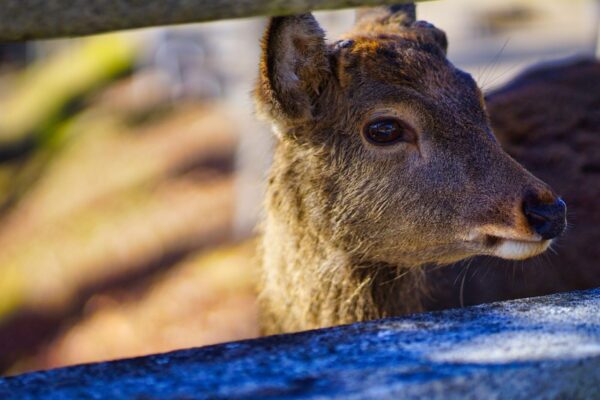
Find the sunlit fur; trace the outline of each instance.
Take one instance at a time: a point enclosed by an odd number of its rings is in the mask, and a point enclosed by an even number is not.
[[[421,267],[427,264],[447,264],[482,253],[516,258],[544,250],[546,244],[530,245],[513,240],[537,240],[522,213],[522,200],[526,192],[551,202],[556,198],[551,189],[520,166],[501,149],[490,130],[481,93],[471,76],[455,68],[446,58],[446,38],[443,32],[425,23],[414,24],[401,15],[377,15],[363,21],[339,43],[325,44],[324,33],[310,14],[272,19],[265,33],[259,78],[255,95],[259,114],[275,126],[277,141],[266,201],[266,216],[263,226],[262,255],[261,319],[264,333],[287,332],[396,315],[423,310],[422,300],[427,294]],[[419,137],[416,143],[400,143],[383,149],[369,144],[361,136],[362,127],[372,118],[390,115],[411,125]]]

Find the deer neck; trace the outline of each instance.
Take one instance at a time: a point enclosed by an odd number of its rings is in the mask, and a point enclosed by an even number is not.
[[[422,311],[421,299],[424,294],[423,271],[419,268],[355,260],[329,240],[306,216],[308,212],[301,191],[301,182],[294,182],[302,176],[290,172],[284,173],[279,165],[274,165],[267,196],[267,215],[263,227],[262,256],[261,321],[264,332],[268,334],[304,330],[393,316]]]

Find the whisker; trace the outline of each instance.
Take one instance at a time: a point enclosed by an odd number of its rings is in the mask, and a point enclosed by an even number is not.
[[[512,267],[512,281],[513,283],[516,282],[516,265],[513,261],[512,265],[513,269]]]
[[[471,266],[471,262],[469,262],[466,267],[464,276],[463,277],[459,290],[459,303],[461,308],[465,308],[464,299],[464,291],[465,283],[468,272],[469,267]]]
[[[481,278],[483,281],[489,274],[491,269],[496,269],[498,265],[499,260],[494,258],[492,259],[488,259],[491,263],[492,265],[487,265],[487,268],[485,268],[485,272],[484,272],[482,277]],[[492,264],[496,264],[496,266],[495,266]]]
[[[460,265],[460,269],[461,268],[453,283],[453,286],[457,286],[456,285],[462,274],[466,271],[466,267],[464,265],[467,260],[462,260],[457,264]]]
[[[527,276],[527,274],[525,272],[525,266],[523,261],[521,261],[521,272],[523,277],[523,281],[524,281],[526,286],[528,285]]]
[[[511,38],[507,38],[502,46],[488,65],[484,69],[482,74],[480,78],[481,82],[480,85],[483,89],[487,85],[487,81],[491,75],[501,56],[508,44]]]
[[[496,82],[497,82],[503,77],[512,72],[520,66],[519,64],[514,64],[508,68],[503,72],[495,77],[490,81],[486,82],[485,86],[482,86],[482,91],[485,92],[489,89],[493,87]]]

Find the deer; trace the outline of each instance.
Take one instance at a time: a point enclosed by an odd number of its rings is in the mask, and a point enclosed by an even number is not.
[[[483,254],[509,260],[523,260],[543,253],[566,228],[566,204],[550,186],[537,178],[506,153],[493,134],[481,90],[470,75],[452,65],[446,56],[448,43],[445,33],[431,24],[414,18],[414,5],[379,8],[362,12],[352,30],[333,43],[326,42],[325,33],[311,13],[271,18],[263,36],[259,75],[254,93],[257,114],[272,125],[276,143],[265,196],[265,215],[261,230],[260,260],[261,270],[259,305],[262,334],[274,334],[306,330],[425,311],[429,290],[424,271],[427,266],[443,266]]]

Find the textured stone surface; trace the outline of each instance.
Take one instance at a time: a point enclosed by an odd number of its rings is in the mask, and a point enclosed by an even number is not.
[[[128,398],[144,399],[195,398],[225,399],[236,398],[418,398],[436,399],[471,398],[529,399],[534,398],[600,398],[600,288],[589,291],[568,293],[358,324],[334,328],[232,343],[113,362],[85,365],[23,375],[0,380],[0,399]]]

